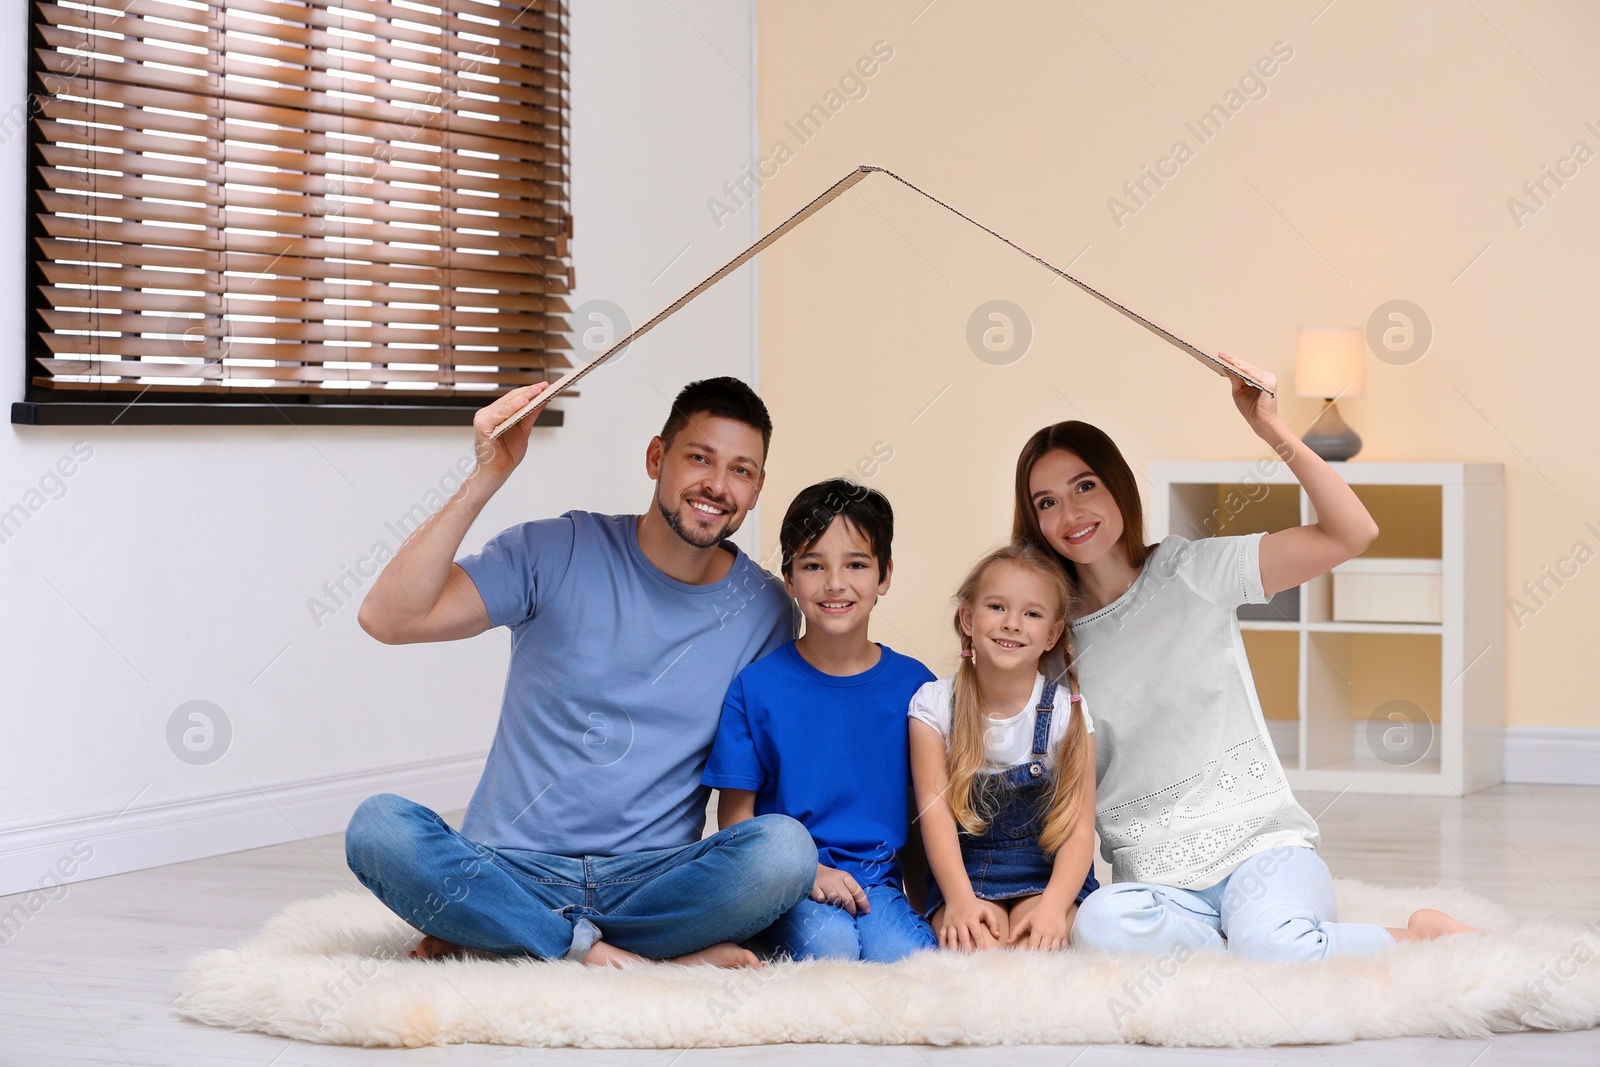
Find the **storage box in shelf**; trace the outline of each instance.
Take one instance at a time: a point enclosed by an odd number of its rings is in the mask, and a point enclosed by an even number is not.
[[[1443,561],[1438,559],[1372,558],[1358,557],[1334,568],[1332,575],[1332,622],[1401,623],[1441,623],[1443,619]]]

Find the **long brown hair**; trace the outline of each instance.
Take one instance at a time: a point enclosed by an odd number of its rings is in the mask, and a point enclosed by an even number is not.
[[[1082,421],[1072,420],[1045,427],[1028,439],[1018,458],[1015,477],[1015,505],[1012,537],[1013,543],[1034,545],[1051,554],[1065,569],[1074,591],[1079,587],[1075,564],[1061,556],[1049,542],[1041,530],[1030,490],[1031,473],[1035,464],[1049,452],[1063,450],[1077,455],[1105,486],[1120,511],[1124,528],[1120,541],[1130,566],[1140,570],[1153,546],[1146,545],[1143,510],[1133,472],[1120,450],[1107,434],[1096,427]]]
[[[961,828],[970,834],[983,834],[993,813],[986,793],[983,698],[974,659],[963,655],[954,678],[951,731],[947,754],[948,802]],[[962,625],[962,612],[974,606],[983,577],[990,567],[1003,563],[1018,566],[1044,579],[1057,595],[1057,620],[1063,624],[1062,636],[1041,656],[1040,669],[1047,679],[1066,685],[1071,694],[1080,691],[1071,634],[1072,588],[1053,551],[1031,545],[1007,545],[988,554],[971,569],[956,593],[955,628],[964,653],[974,644]],[[1093,780],[1088,758],[1088,737],[1083,714],[1074,714],[1069,702],[1064,713],[1070,716],[1069,726],[1053,754],[1055,770],[1047,798],[1039,845],[1047,855],[1053,855],[1069,837],[1080,815],[1086,783]]]

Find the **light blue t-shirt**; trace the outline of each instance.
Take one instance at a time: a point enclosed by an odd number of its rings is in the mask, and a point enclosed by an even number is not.
[[[754,814],[780,813],[797,819],[813,834],[821,864],[849,872],[863,886],[902,884],[899,854],[906,845],[910,780],[906,709],[913,694],[935,676],[920,662],[881,645],[878,664],[850,677],[830,675],[814,668],[790,642],[742,671],[727,692],[717,737],[703,780],[707,785],[755,792]]]
[[[501,714],[484,772],[468,808],[461,832],[490,846],[570,856],[609,856],[689,845],[702,837],[709,789],[700,783],[727,687],[740,670],[792,637],[794,617],[782,584],[728,542],[736,558],[725,580],[707,585],[687,585],[664,574],[647,559],[637,543],[637,516],[610,516],[574,511],[557,518],[522,524],[493,537],[479,554],[458,560],[482,594],[492,625],[511,627],[512,650]]]

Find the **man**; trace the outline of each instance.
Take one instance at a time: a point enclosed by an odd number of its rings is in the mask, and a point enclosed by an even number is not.
[[[358,616],[363,629],[386,644],[459,639],[502,625],[512,628],[512,654],[501,714],[487,763],[459,833],[423,806],[386,793],[358,807],[345,838],[348,863],[364,886],[425,935],[415,954],[424,957],[461,951],[614,964],[643,957],[738,967],[758,962],[736,943],[763,929],[810,892],[816,868],[815,846],[800,822],[768,815],[701,839],[708,789],[700,784],[727,685],[740,669],[792,637],[792,613],[782,585],[727,541],[759,498],[772,423],[763,402],[737,378],[694,381],[680,393],[660,434],[646,447],[646,471],[656,486],[650,508],[637,517],[578,512],[514,527],[493,538],[478,555],[451,562],[469,526],[525,455],[531,418],[491,442],[488,432],[543,391],[543,383],[515,390],[476,413],[477,468],[448,503],[406,541],[369,591]]]

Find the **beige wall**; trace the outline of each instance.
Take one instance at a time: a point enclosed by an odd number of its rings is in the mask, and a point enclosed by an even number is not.
[[[1367,356],[1367,394],[1339,405],[1367,442],[1360,459],[1500,462],[1506,467],[1508,599],[1583,542],[1600,552],[1595,282],[1600,276],[1600,158],[1587,161],[1535,211],[1515,220],[1506,200],[1583,143],[1600,153],[1599,12],[1587,4],[1335,3],[1192,5],[908,2],[760,4],[760,146],[773,156],[760,197],[766,229],[860,162],[889,167],[1096,285],[1208,350],[1225,350],[1291,379],[1296,325],[1362,325],[1385,300],[1408,298],[1426,310],[1436,335],[1424,359],[1397,367]],[[977,553],[1008,535],[1011,464],[1024,438],[1044,423],[1080,416],[1108,430],[1141,472],[1152,460],[1252,459],[1268,454],[1235,413],[1222,380],[998,243],[881,177],[871,178],[761,258],[761,385],[778,425],[760,541],[771,547],[785,503],[805,483],[854,470],[889,495],[900,517],[897,585],[880,608],[876,636],[944,671],[951,665],[948,594]],[[1518,622],[1506,608],[1507,721],[1514,725],[1600,725],[1599,558]],[[964,340],[970,312],[994,297],[1021,305],[1035,329],[1031,350],[1009,367],[981,363]],[[1186,129],[1280,41],[1293,53],[1205,145]],[[1134,213],[1114,222],[1106,201],[1183,138],[1194,155]],[[869,77],[832,89],[881,40],[893,53]],[[790,125],[818,103],[834,110],[803,144]],[[1303,428],[1315,403],[1285,396],[1288,422]]]

